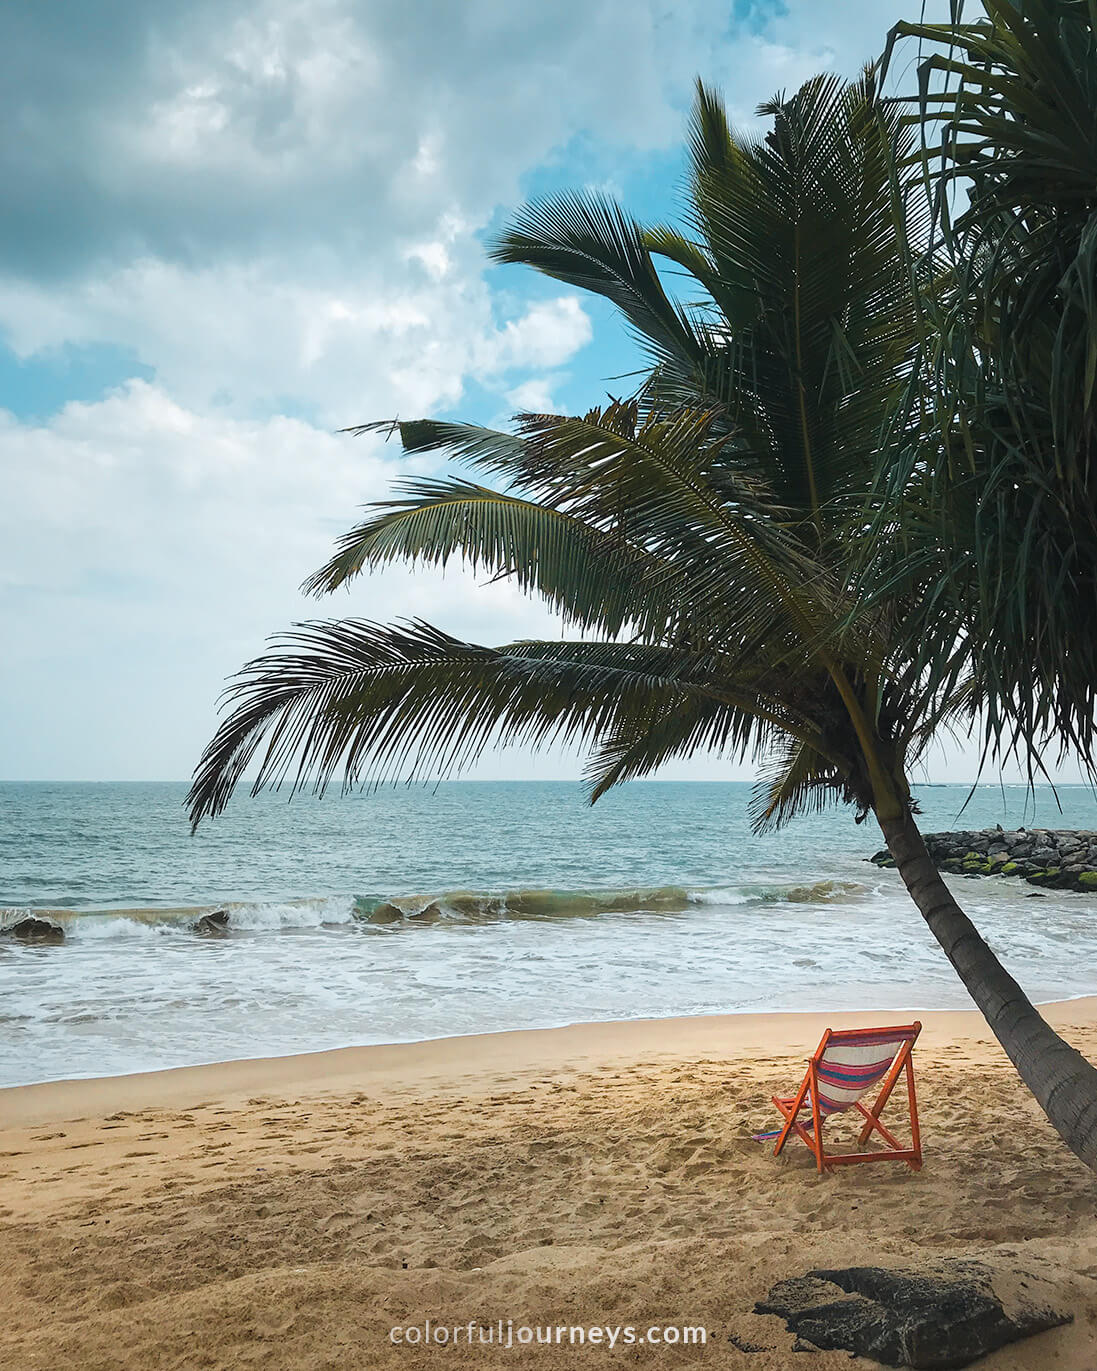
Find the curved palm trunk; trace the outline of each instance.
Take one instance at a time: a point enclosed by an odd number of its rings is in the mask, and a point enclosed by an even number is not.
[[[1097,1069],[1053,1031],[1004,967],[954,899],[939,872],[911,815],[896,819],[877,818],[889,850],[909,893],[1002,1047],[1064,1141],[1081,1160],[1097,1171]]]

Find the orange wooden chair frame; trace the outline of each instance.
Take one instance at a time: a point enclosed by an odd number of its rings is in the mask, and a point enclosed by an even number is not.
[[[800,1137],[814,1155],[819,1173],[836,1166],[879,1161],[906,1161],[913,1171],[920,1170],[923,1163],[912,1056],[912,1051],[921,1029],[920,1023],[869,1030],[827,1030],[810,1061],[803,1082],[795,1096],[771,1098],[786,1121],[775,1144],[774,1155],[779,1155],[792,1132]],[[880,1092],[869,1109],[858,1099],[850,1107],[859,1111],[865,1121],[858,1137],[858,1145],[863,1147],[873,1132],[878,1132],[890,1146],[885,1150],[850,1153],[828,1153],[824,1150],[822,1132],[827,1115],[822,1115],[819,1104],[817,1071],[828,1045],[848,1037],[859,1037],[876,1032],[884,1039],[910,1033],[909,1040],[903,1043],[881,1084]],[[900,1076],[905,1071],[912,1143],[906,1148],[881,1121],[880,1116]],[[809,1092],[812,1121],[811,1132],[798,1120]]]

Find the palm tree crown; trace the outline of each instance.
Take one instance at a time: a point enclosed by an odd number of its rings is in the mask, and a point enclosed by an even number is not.
[[[900,135],[868,76],[853,85],[825,76],[764,107],[774,126],[765,138],[733,136],[718,97],[700,86],[692,119],[688,231],[642,228],[610,200],[570,194],[527,207],[494,250],[498,261],[522,262],[614,301],[650,357],[651,370],[638,395],[577,417],[520,414],[511,433],[427,420],[397,426],[408,451],[445,451],[496,489],[460,477],[415,481],[349,533],[307,585],[320,594],[390,560],[442,564],[455,557],[541,596],[581,635],[572,640],[475,647],[420,622],[393,628],[354,621],[302,625],[281,649],[249,665],[229,692],[234,706],[202,760],[190,798],[194,820],[219,811],[261,748],[255,788],[292,778],[292,785],[451,771],[500,736],[529,744],[559,737],[588,744],[591,795],[702,747],[767,757],[771,770],[755,812],[763,824],[835,795],[868,808],[905,802],[900,764],[919,743],[928,701],[896,667],[886,611],[851,617],[849,537],[864,526],[885,416],[908,369],[914,322],[893,209],[889,151]],[[673,295],[662,282],[667,266],[684,276]]]

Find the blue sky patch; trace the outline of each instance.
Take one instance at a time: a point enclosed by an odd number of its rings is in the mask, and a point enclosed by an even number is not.
[[[68,343],[22,359],[8,346],[0,344],[0,407],[24,421],[39,422],[47,420],[69,403],[94,403],[132,378],[152,380],[154,369],[140,362],[134,351],[108,343],[82,345]]]

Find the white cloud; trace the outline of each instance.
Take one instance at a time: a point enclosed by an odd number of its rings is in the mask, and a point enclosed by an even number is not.
[[[506,399],[516,412],[526,412],[548,414],[557,412],[552,396],[552,377],[533,377],[506,393]]]
[[[695,68],[729,52],[726,8],[703,0],[668,9],[656,0],[567,0],[543,7],[526,0],[423,0],[413,5],[340,0],[197,0],[170,7],[114,0],[94,26],[57,24],[50,7],[0,18],[0,43],[18,56],[0,93],[0,114],[14,135],[0,154],[0,173],[35,193],[18,199],[0,234],[24,269],[67,273],[138,254],[188,261],[295,250],[304,241],[328,240],[357,259],[394,237],[415,238],[451,210],[480,225],[498,204],[517,200],[521,176],[588,129],[617,152],[666,146],[679,135],[679,113]]]
[[[185,405],[240,413],[307,412],[334,426],[377,415],[458,406],[472,381],[502,396],[536,373],[564,364],[591,336],[579,299],[569,295],[528,306],[519,294],[530,280],[509,272],[503,297],[488,287],[480,233],[498,210],[521,202],[521,177],[554,159],[564,180],[617,183],[645,151],[678,145],[695,73],[724,87],[735,115],[749,120],[757,101],[827,65],[854,72],[908,5],[891,0],[758,5],[739,28],[729,23],[726,5],[694,0],[668,10],[654,0],[566,0],[547,8],[525,0],[433,0],[410,6],[363,4],[355,0],[195,0],[170,12],[119,0],[93,36],[46,26],[35,45],[33,14],[11,39],[27,50],[0,102],[21,134],[0,157],[12,212],[0,227],[0,331],[24,359],[66,342],[107,342],[131,349]],[[78,41],[83,81],[66,84],[38,59]],[[572,176],[561,151],[579,136],[585,151]],[[104,45],[91,63],[87,43]]]
[[[376,414],[422,412],[458,404],[471,381],[501,394],[521,381],[521,370],[560,365],[590,336],[579,302],[501,303],[485,284],[481,232],[500,207],[518,204],[522,177],[585,130],[628,154],[674,142],[695,58],[695,32],[649,0],[625,10],[622,0],[565,0],[549,9],[503,0],[388,5],[346,0],[199,0],[170,9],[115,0],[96,28],[55,26],[46,14],[28,13],[9,34],[0,13],[0,43],[22,55],[0,97],[0,115],[14,135],[0,161],[13,210],[0,227],[0,333],[24,359],[66,342],[109,342],[131,350],[183,404],[246,415],[288,408],[336,425]],[[715,40],[724,26],[723,13],[699,3],[690,21]],[[63,78],[70,65],[83,73],[79,83]]]
[[[334,436],[293,418],[245,421],[194,413],[156,387],[136,381],[96,405],[70,405],[45,426],[26,425],[0,413],[0,445],[7,475],[0,511],[0,597],[5,607],[5,691],[36,722],[6,739],[5,768],[10,775],[171,777],[187,773],[212,730],[214,700],[223,679],[263,647],[265,636],[303,618],[427,616],[474,640],[496,641],[558,631],[553,618],[506,585],[482,585],[462,571],[413,573],[397,569],[355,584],[351,594],[319,602],[300,595],[299,583],[330,555],[335,536],[352,523],[360,504],[389,495],[394,477],[423,466],[396,456],[377,439]]]
[[[751,26],[735,28],[717,0],[560,0],[549,6],[526,0],[191,0],[171,7],[110,0],[93,23],[57,23],[53,6],[0,7],[0,47],[16,56],[0,94],[7,212],[0,226],[0,334],[26,359],[64,343],[114,342],[155,370],[155,384],[133,383],[96,404],[69,406],[40,427],[0,418],[0,592],[9,613],[3,698],[8,775],[175,776],[187,773],[213,724],[212,701],[223,678],[294,617],[351,611],[377,619],[414,613],[484,642],[554,631],[549,617],[505,585],[475,591],[467,577],[387,572],[328,607],[302,601],[297,588],[365,500],[382,497],[402,465],[393,448],[324,431],[358,421],[455,409],[480,387],[483,418],[508,406],[551,410],[554,391],[585,364],[594,400],[603,392],[588,316],[573,292],[529,285],[518,270],[487,277],[481,236],[498,214],[513,210],[535,172],[567,184],[634,186],[647,153],[678,147],[695,73],[723,86],[735,115],[749,119],[757,102],[825,64],[853,74],[906,6],[891,0],[789,0],[776,14],[757,4]],[[646,186],[657,215],[673,213],[675,187]]]
[[[113,341],[135,349],[140,359],[155,367],[158,380],[183,403],[203,409],[220,406],[236,414],[276,412],[281,405],[314,406],[321,421],[334,427],[395,414],[423,416],[458,403],[470,378],[496,388],[525,369],[558,366],[591,339],[591,323],[574,295],[528,303],[501,325],[493,319],[492,299],[477,266],[443,277],[424,275],[418,255],[397,263],[375,264],[350,281],[329,267],[286,278],[278,263],[221,264],[198,271],[146,258],[105,278],[84,281],[61,295],[36,282],[0,283],[0,316],[6,319],[11,347],[27,356],[61,342]]]

